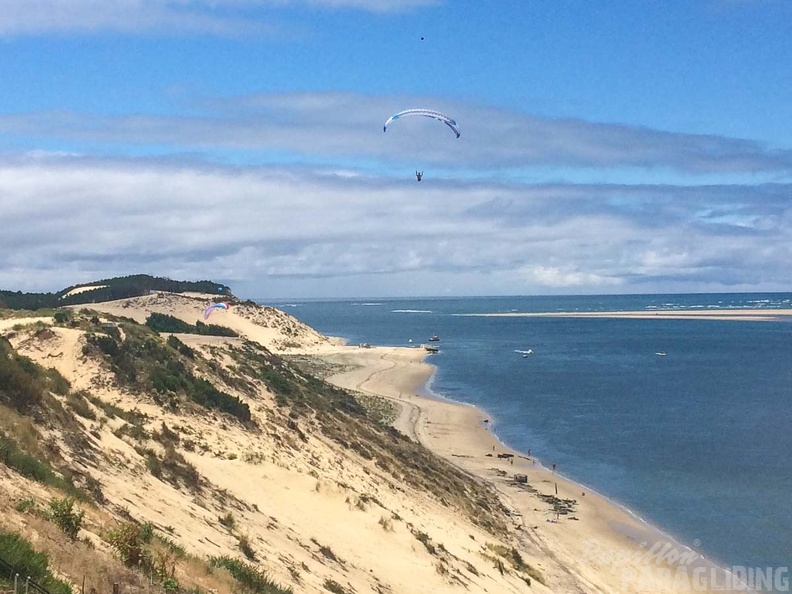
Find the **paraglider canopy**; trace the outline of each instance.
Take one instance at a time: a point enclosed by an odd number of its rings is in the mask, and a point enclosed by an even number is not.
[[[219,309],[225,310],[229,310],[229,304],[224,302],[220,302],[218,303],[214,303],[206,308],[203,313],[204,319],[208,319],[212,312]]]
[[[461,135],[456,121],[443,113],[427,109],[410,109],[398,113],[390,117],[385,123],[383,127],[383,132],[386,132],[389,124],[397,119],[408,116],[420,116],[432,118],[442,122],[448,126],[455,134],[457,139]]]

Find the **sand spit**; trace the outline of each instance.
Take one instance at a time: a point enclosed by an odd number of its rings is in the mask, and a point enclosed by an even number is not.
[[[777,321],[792,318],[792,309],[721,309],[701,310],[696,309],[692,310],[653,310],[631,311],[596,312],[517,312],[454,314],[463,316],[478,317],[566,317],[599,318],[666,319],[728,320],[737,321]]]

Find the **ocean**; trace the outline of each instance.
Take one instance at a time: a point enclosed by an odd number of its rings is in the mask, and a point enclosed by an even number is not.
[[[556,464],[560,473],[607,496],[721,565],[749,567],[788,566],[792,557],[792,324],[787,322],[527,317],[477,317],[464,314],[476,313],[690,309],[792,308],[792,294],[736,294],[385,299],[329,301],[268,301],[325,334],[346,338],[351,345],[366,342],[378,345],[415,346],[438,334],[440,352],[427,358],[438,369],[427,389],[433,395],[476,405],[486,411],[499,438],[510,447],[536,455],[545,465]]]

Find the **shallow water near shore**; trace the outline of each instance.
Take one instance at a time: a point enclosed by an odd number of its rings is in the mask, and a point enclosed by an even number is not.
[[[792,457],[792,432],[788,431],[792,410],[789,388],[792,384],[792,324],[785,322],[650,319],[493,317],[465,316],[470,313],[688,310],[790,308],[790,294],[731,294],[727,295],[661,295],[585,297],[537,297],[266,302],[278,306],[325,334],[343,337],[350,342],[413,347],[438,334],[440,353],[427,359],[437,367],[431,390],[445,397],[479,406],[492,415],[492,425],[499,438],[511,447],[537,456],[547,465],[556,464],[559,472],[608,496],[726,566],[762,567],[788,565],[792,541]]]

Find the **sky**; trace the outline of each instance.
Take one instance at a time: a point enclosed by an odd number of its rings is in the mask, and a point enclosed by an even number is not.
[[[47,292],[104,278],[143,273],[183,280],[212,280],[229,284],[236,295],[252,299],[435,296],[792,291],[792,3],[787,0],[499,0],[2,0],[0,32],[0,289]],[[410,108],[435,109],[456,119],[461,137],[431,118],[403,118],[382,129],[389,116]]]

